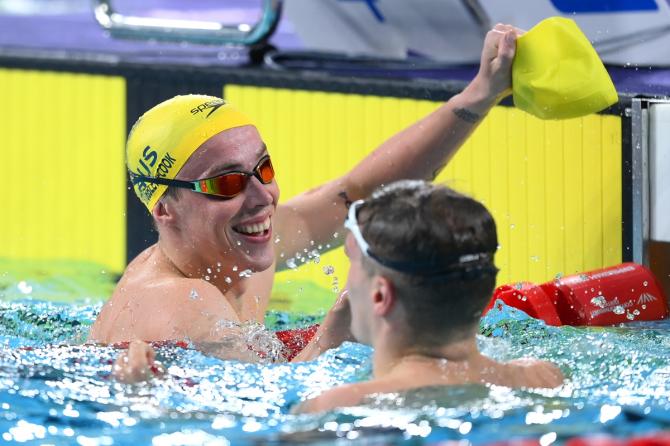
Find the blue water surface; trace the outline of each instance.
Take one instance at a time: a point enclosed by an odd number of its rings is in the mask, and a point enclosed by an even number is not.
[[[600,328],[550,327],[510,307],[498,306],[481,321],[479,345],[486,354],[502,361],[528,356],[556,361],[569,379],[556,390],[513,390],[505,387],[472,385],[425,389],[370,398],[365,406],[316,415],[294,415],[289,412],[296,402],[335,385],[369,378],[371,348],[349,342],[312,362],[297,364],[250,364],[213,358],[191,349],[169,346],[159,348],[158,357],[169,369],[165,377],[137,385],[123,385],[110,379],[111,364],[119,353],[114,348],[82,345],[102,303],[76,278],[55,281],[47,275],[33,279],[11,278],[0,281],[0,385],[0,444],[158,445],[197,445],[326,444],[350,442],[362,444],[436,444],[444,440],[464,440],[475,445],[513,438],[535,438],[544,445],[560,444],[572,436],[604,433],[625,438],[670,428],[670,323],[631,323],[624,327]],[[318,322],[321,316],[269,312],[267,326],[276,330]],[[77,293],[74,304],[44,301],[51,291],[61,293],[65,282],[67,291]]]

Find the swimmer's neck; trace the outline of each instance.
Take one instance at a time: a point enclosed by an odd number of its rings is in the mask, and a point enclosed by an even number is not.
[[[482,357],[478,348],[475,333],[473,332],[463,339],[442,344],[426,346],[414,343],[409,343],[392,335],[381,337],[373,345],[375,352],[373,358],[373,374],[375,378],[380,378],[391,374],[405,367],[414,367],[419,364],[427,368],[433,365],[442,367],[446,364],[462,366],[477,363]]]
[[[236,309],[240,305],[237,305],[246,292],[248,287],[248,280],[242,280],[240,273],[235,266],[214,262],[210,265],[200,265],[193,259],[177,255],[169,245],[159,239],[158,243],[155,246],[155,254],[159,260],[158,261],[164,263],[166,268],[174,274],[185,278],[202,279],[214,285]]]

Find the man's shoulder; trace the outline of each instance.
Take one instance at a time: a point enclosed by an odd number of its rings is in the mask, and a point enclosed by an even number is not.
[[[560,386],[564,381],[564,375],[558,366],[552,362],[529,358],[523,358],[508,363],[508,364],[521,370],[527,387],[552,388]]]
[[[368,393],[366,389],[365,383],[356,383],[354,384],[347,384],[330,389],[316,397],[301,403],[296,409],[297,412],[304,413],[312,413],[328,411],[337,408],[355,406],[361,403],[364,398]]]

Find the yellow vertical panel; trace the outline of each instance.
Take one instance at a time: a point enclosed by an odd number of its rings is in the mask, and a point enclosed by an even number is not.
[[[350,118],[346,120],[346,125],[348,129],[347,136],[340,144],[346,145],[340,149],[346,154],[347,160],[362,159],[368,149],[364,146],[365,132],[366,132],[364,107],[365,97],[360,95],[347,95],[344,106],[338,113],[346,114]]]
[[[5,142],[2,149],[5,162],[5,178],[10,187],[6,190],[3,202],[6,215],[12,215],[0,224],[0,256],[29,259],[51,259],[62,258],[91,261],[114,271],[121,271],[125,264],[125,178],[123,152],[125,133],[125,80],[117,77],[38,71],[0,69],[0,108],[7,119],[1,121],[0,126]]]
[[[547,258],[545,241],[547,237],[547,228],[545,217],[546,176],[545,171],[545,126],[543,121],[528,115],[526,121],[527,170],[526,174],[527,182],[528,248],[527,254],[528,272],[528,280],[538,282],[546,280],[546,272]]]
[[[447,182],[449,186],[465,194],[472,195],[471,184],[471,180],[473,161],[472,145],[469,139],[463,145],[456,153],[450,163],[454,169],[450,173],[451,175]]]
[[[509,171],[508,184],[510,221],[509,226],[510,242],[510,274],[514,277],[524,278],[528,277],[528,264],[529,260],[528,251],[528,214],[527,210],[528,192],[527,175],[526,134],[526,120],[527,114],[517,109],[509,109],[508,114],[508,131],[507,135],[508,143],[508,167]]]
[[[269,117],[268,122],[264,122],[259,130],[267,145],[269,152],[273,157],[273,161],[276,165],[277,179],[281,192],[280,199],[285,198],[293,186],[290,180],[291,170],[291,164],[293,164],[295,156],[300,156],[293,149],[297,134],[293,131],[280,131],[283,120],[283,125],[292,125],[292,121],[284,120],[284,115],[291,119],[293,116],[294,105],[289,90],[277,90],[275,93],[274,103],[269,102],[263,107],[273,115]],[[280,115],[277,109],[277,103],[282,104],[286,104],[286,109]],[[250,110],[248,113],[256,119],[254,112]],[[282,119],[277,118],[282,115]],[[237,104],[238,100],[233,102]]]
[[[508,188],[510,172],[508,166],[508,115],[508,111],[501,107],[496,107],[491,111],[486,119],[490,121],[489,145],[490,149],[490,163],[494,167],[491,172],[491,182],[492,186],[490,210],[496,222],[499,244],[499,249],[496,255],[496,264],[500,270],[498,277],[498,284],[509,282],[512,278],[510,271],[510,255],[512,248],[510,244],[510,227],[511,219],[509,205],[509,193]]]
[[[603,193],[603,206],[602,210],[603,218],[602,224],[603,230],[603,266],[612,265],[622,262],[622,186],[621,171],[622,161],[621,138],[621,121],[619,117],[611,116],[603,116],[601,128],[602,150],[602,180],[601,189]]]
[[[565,240],[566,236],[565,223],[565,176],[563,132],[562,121],[551,121],[546,123],[545,128],[544,150],[545,154],[545,176],[544,207],[546,230],[546,264],[545,277],[549,278],[565,271],[566,265]]]
[[[471,170],[469,176],[471,180],[472,195],[486,206],[490,208],[491,200],[491,171],[492,169],[488,143],[490,136],[490,120],[486,118],[470,137],[472,156]]]
[[[476,153],[473,156],[474,160],[472,173],[474,194],[477,199],[481,200],[487,208],[491,207],[492,200],[491,195],[493,188],[493,184],[491,180],[492,173],[495,167],[491,162],[489,142],[491,138],[491,119],[485,119],[476,131],[474,135],[473,146]]]
[[[584,257],[583,253],[584,239],[584,221],[585,223],[583,192],[583,175],[584,171],[582,151],[583,152],[582,130],[583,122],[581,118],[563,121],[564,183],[565,241],[566,266],[565,274],[573,274],[584,270]]]
[[[601,118],[597,116],[582,117],[583,169],[583,192],[584,238],[583,245],[584,269],[589,270],[597,268],[603,265],[603,249],[602,200],[603,196],[602,181],[602,153]]]

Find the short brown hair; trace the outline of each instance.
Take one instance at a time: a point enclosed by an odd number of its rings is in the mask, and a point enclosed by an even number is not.
[[[415,180],[405,180],[380,188],[361,205],[358,218],[362,233],[376,257],[394,262],[413,262],[418,265],[434,265],[438,273],[406,272],[386,268],[370,258],[364,257],[364,266],[370,274],[381,273],[392,280],[399,298],[408,313],[408,323],[417,338],[428,344],[444,342],[445,338],[456,340],[465,336],[478,321],[493,292],[497,271],[493,259],[498,246],[495,221],[483,204],[448,187]]]

